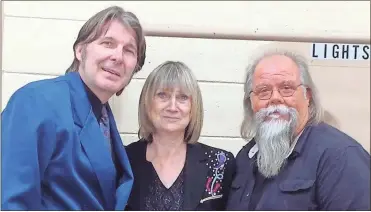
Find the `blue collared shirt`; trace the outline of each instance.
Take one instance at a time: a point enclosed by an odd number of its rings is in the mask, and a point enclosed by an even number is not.
[[[318,125],[306,127],[297,142],[294,149],[288,158],[287,163],[278,175],[270,179],[266,179],[258,174],[257,167],[255,162],[257,154],[249,157],[250,150],[255,145],[255,141],[253,140],[243,147],[236,157],[237,171],[232,184],[228,201],[227,210],[370,210],[370,155],[362,146],[349,136],[338,130],[326,124],[322,123]]]

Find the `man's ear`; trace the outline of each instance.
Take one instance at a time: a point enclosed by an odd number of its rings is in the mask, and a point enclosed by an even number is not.
[[[250,104],[250,106],[253,112],[254,110],[254,105],[250,94],[245,94],[244,99],[244,105]]]
[[[247,101],[250,101],[251,108],[254,112],[254,105],[251,97],[249,97]]]
[[[82,44],[78,44],[77,46],[76,44],[75,51],[75,55],[77,59],[81,62],[82,60],[83,49],[83,45]]]
[[[309,108],[310,103],[312,100],[312,92],[310,88],[304,88],[306,89],[304,95],[305,93],[305,98],[308,106]]]

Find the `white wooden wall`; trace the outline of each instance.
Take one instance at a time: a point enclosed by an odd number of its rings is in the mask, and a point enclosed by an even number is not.
[[[301,52],[308,57],[313,78],[319,89],[323,105],[329,111],[338,119],[341,129],[359,141],[370,152],[370,60],[364,61],[316,60],[310,59],[311,43],[260,41],[254,40],[262,38],[276,38],[283,41],[290,35],[293,41],[300,39],[310,42],[312,38],[337,41],[343,39],[355,42],[369,41],[370,33],[370,11],[369,2],[257,2],[248,1],[228,2],[145,2],[141,1],[135,2],[126,1],[116,2],[46,2],[42,1],[32,2],[21,2],[5,1],[4,6],[4,21],[2,65],[2,110],[6,105],[7,101],[14,91],[29,82],[62,75],[73,60],[72,45],[81,26],[93,14],[110,5],[118,5],[137,14],[147,33],[147,58],[143,70],[135,76],[131,83],[120,97],[114,97],[111,102],[123,140],[125,144],[135,141],[138,128],[137,113],[139,94],[146,77],[155,67],[166,60],[180,60],[189,65],[198,78],[204,99],[205,119],[200,142],[229,150],[236,154],[245,143],[239,136],[239,129],[242,119],[243,82],[248,61],[253,51],[267,45],[282,45]],[[232,39],[190,38],[194,36],[219,38],[223,37]],[[251,40],[237,40],[244,37]]]

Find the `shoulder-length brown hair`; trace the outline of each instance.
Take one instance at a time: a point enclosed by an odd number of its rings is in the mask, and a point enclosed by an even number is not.
[[[155,129],[149,115],[152,106],[152,102],[157,90],[164,88],[170,88],[178,86],[185,92],[191,95],[191,110],[190,121],[185,130],[184,141],[188,143],[193,143],[197,142],[200,136],[203,123],[203,105],[201,92],[196,79],[194,75],[188,66],[181,62],[175,61],[166,61],[155,68],[147,78],[142,89],[139,101],[138,118],[139,116],[139,130],[138,135],[139,139],[145,139],[151,142],[153,133],[155,132]]]

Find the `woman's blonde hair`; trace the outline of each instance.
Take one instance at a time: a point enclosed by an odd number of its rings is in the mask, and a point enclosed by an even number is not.
[[[139,130],[138,135],[139,139],[145,139],[150,142],[152,141],[152,136],[155,131],[155,129],[149,115],[152,105],[153,99],[158,89],[180,87],[181,90],[191,96],[191,108],[190,121],[185,130],[184,141],[188,143],[193,143],[197,142],[200,136],[203,123],[203,105],[201,92],[196,79],[194,75],[188,66],[181,62],[175,61],[166,61],[155,68],[153,72],[148,76],[142,89],[139,101],[138,118],[139,116]]]

